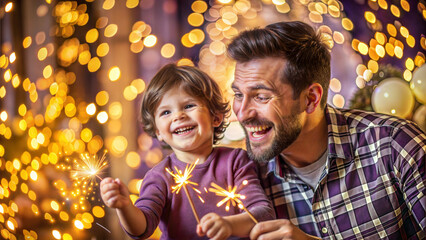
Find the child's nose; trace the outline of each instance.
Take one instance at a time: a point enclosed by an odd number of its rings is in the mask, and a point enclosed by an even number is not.
[[[174,116],[173,121],[181,120],[185,118],[186,115],[185,114],[183,111],[179,111],[175,113]]]

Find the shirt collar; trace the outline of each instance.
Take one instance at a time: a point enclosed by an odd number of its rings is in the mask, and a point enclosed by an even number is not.
[[[347,119],[342,112],[337,109],[332,107],[327,104],[325,111],[325,116],[328,128],[328,146],[329,156],[333,158],[350,159],[354,159],[353,147],[351,141],[351,132],[349,131]]]

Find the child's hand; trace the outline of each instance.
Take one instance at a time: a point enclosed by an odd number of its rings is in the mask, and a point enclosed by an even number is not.
[[[100,184],[100,190],[102,199],[107,206],[111,208],[116,208],[120,209],[132,203],[131,202],[129,195],[130,195],[128,190],[126,186],[118,179],[113,179],[108,177],[108,178],[103,179]]]
[[[232,229],[230,223],[226,220],[217,214],[215,213],[208,213],[201,219],[199,224],[197,225],[197,229],[196,229],[198,236],[202,236],[206,235],[209,239],[215,240],[219,240],[226,239],[232,234]]]

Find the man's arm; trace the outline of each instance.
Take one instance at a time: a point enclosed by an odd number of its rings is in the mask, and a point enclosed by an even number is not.
[[[426,136],[415,124],[408,123],[397,129],[393,135],[392,148],[392,157],[394,161],[394,171],[400,183],[400,188],[411,212],[419,225],[424,232],[426,229]]]
[[[283,239],[306,240],[317,240],[322,238],[309,235],[305,233],[294,225],[287,219],[276,219],[278,220],[273,220],[261,222],[255,225],[255,226],[250,233],[250,239],[254,240],[273,239]]]

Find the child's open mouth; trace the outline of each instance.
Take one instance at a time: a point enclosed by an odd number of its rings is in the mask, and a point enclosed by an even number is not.
[[[189,126],[187,127],[179,128],[174,131],[174,134],[183,135],[188,133],[192,131],[195,127],[196,126]]]

